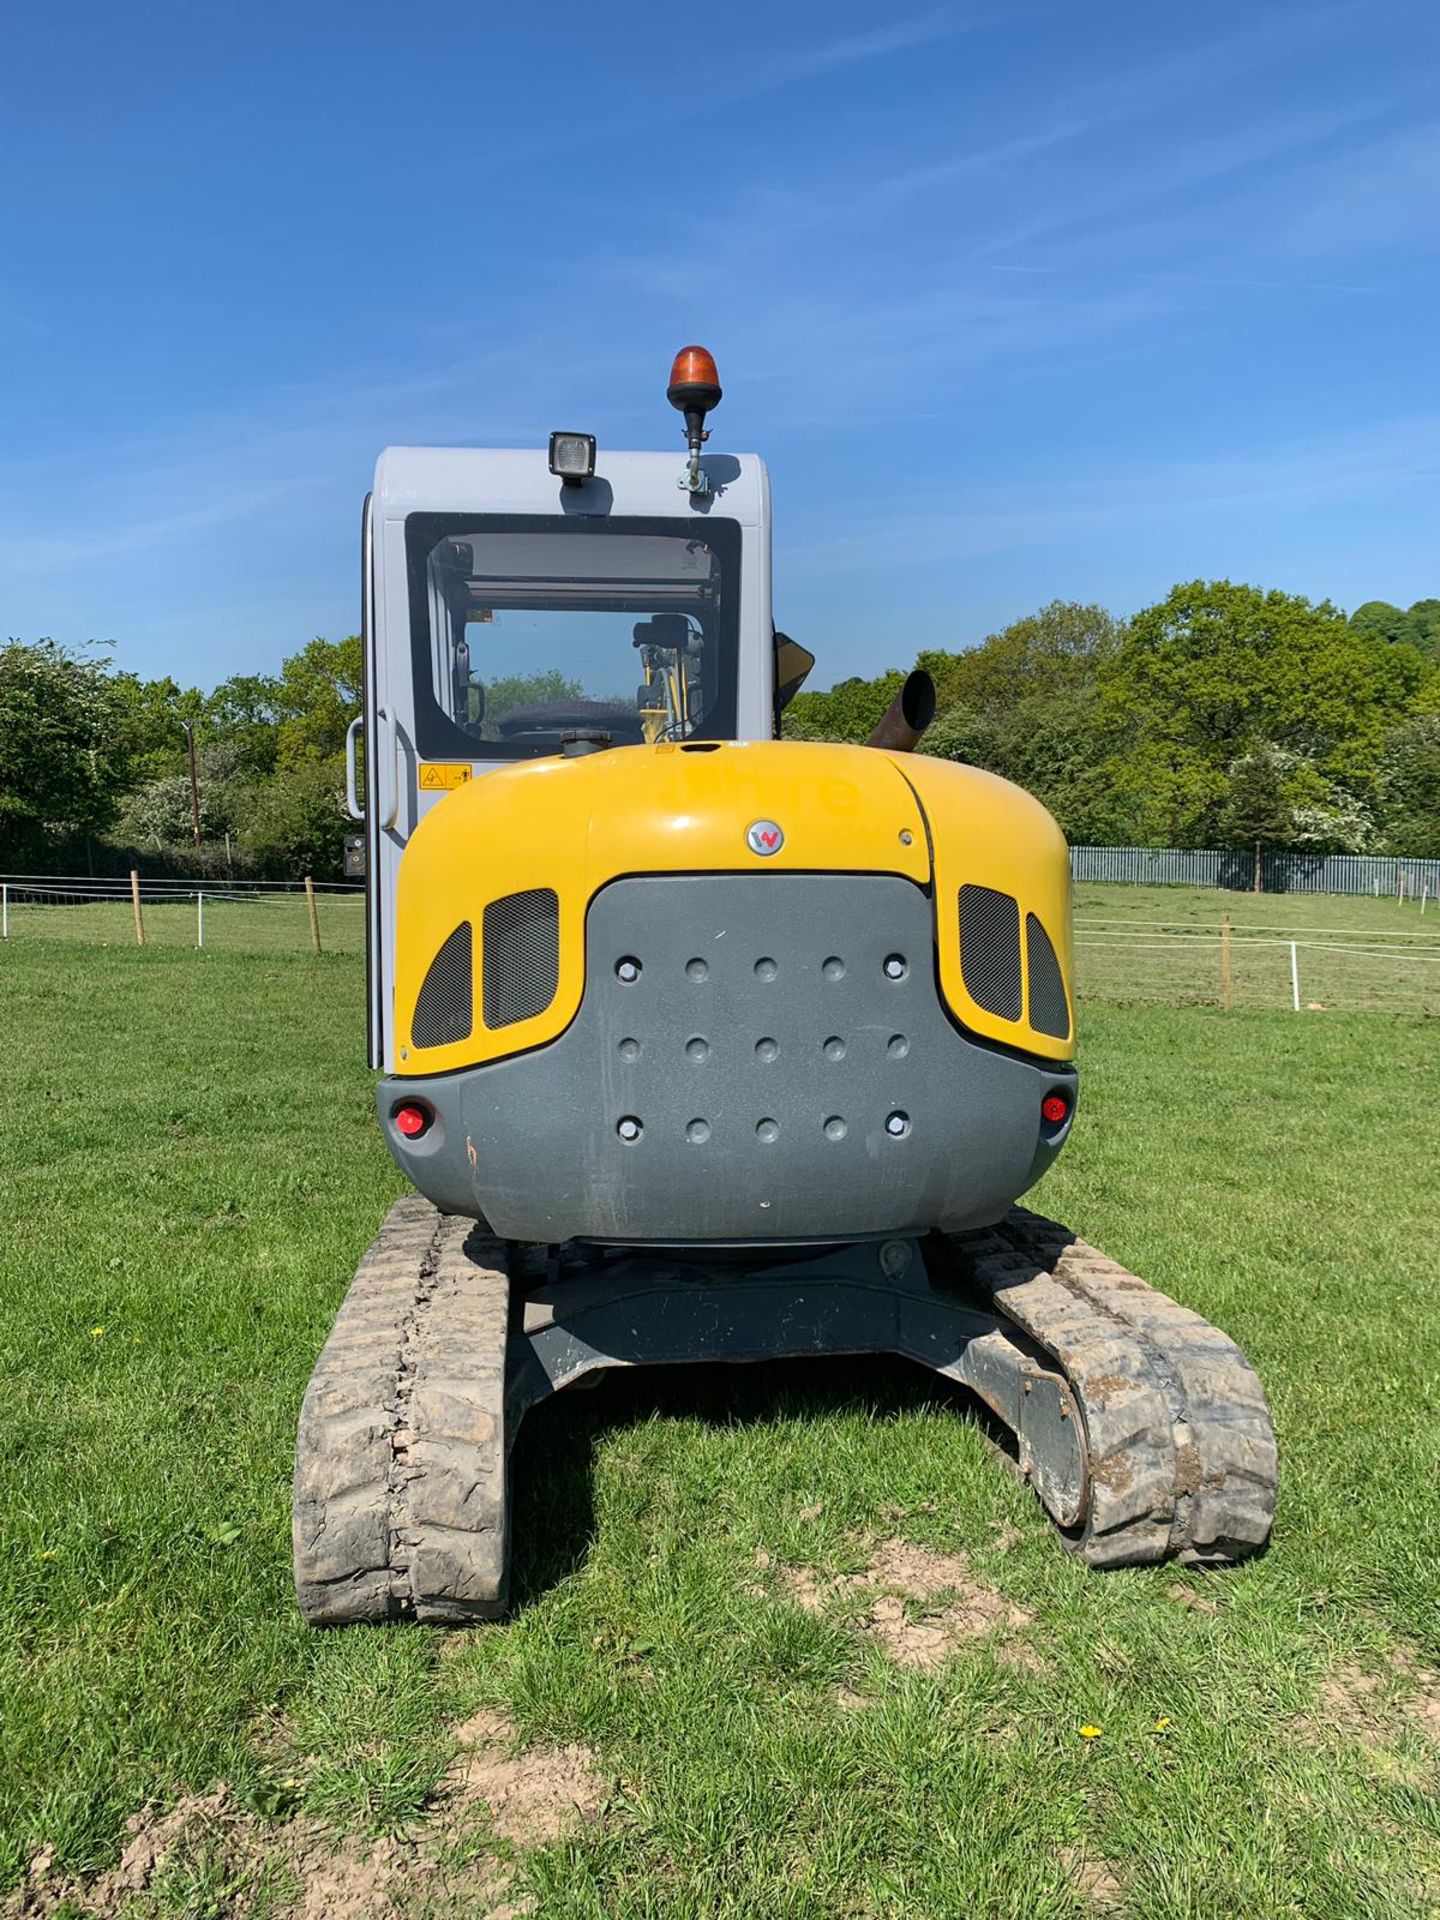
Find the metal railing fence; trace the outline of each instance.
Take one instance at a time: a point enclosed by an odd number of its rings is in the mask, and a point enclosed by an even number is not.
[[[1424,891],[1432,900],[1440,896],[1440,859],[1427,859],[1260,850],[1258,865],[1254,851],[1072,846],[1071,871],[1077,881],[1183,886],[1277,893],[1306,892],[1419,898]]]

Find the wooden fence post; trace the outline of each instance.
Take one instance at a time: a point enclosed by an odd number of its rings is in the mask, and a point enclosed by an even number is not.
[[[145,936],[141,902],[138,870],[132,869],[130,873],[131,892],[136,940],[137,945],[144,946]]]
[[[305,877],[305,887],[308,905],[311,936],[313,951],[318,956],[322,952],[318,913],[313,877],[307,873]]]
[[[1231,918],[1227,911],[1222,918],[1221,949],[1221,1002],[1222,1010],[1231,1011],[1232,1003],[1231,928]]]
[[[1261,844],[1258,840],[1255,845],[1253,887],[1253,891],[1258,895],[1262,890],[1262,871]]]

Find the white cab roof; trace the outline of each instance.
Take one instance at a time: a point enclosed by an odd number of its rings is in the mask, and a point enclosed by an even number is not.
[[[673,453],[598,451],[595,477],[577,487],[568,487],[548,471],[548,449],[390,448],[382,453],[376,467],[373,504],[380,519],[394,520],[416,511],[552,515],[563,513],[692,518],[702,521],[711,513],[752,526],[764,526],[768,519],[768,476],[759,456],[706,453],[701,461],[711,480],[712,494],[695,498],[677,484],[687,463],[684,448],[679,444]]]

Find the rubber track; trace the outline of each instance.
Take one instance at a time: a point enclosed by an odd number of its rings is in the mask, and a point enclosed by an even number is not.
[[[497,1243],[484,1239],[471,1221],[444,1216],[413,1194],[395,1203],[356,1273],[307,1388],[300,1417],[294,1483],[293,1543],[297,1597],[303,1615],[312,1626],[408,1618],[449,1624],[496,1615],[504,1608],[507,1546],[504,1374],[510,1290]]]
[[[1086,1429],[1090,1493],[1088,1517],[1070,1542],[1089,1564],[1099,1567],[1149,1563],[1172,1556],[1184,1562],[1232,1561],[1255,1553],[1268,1542],[1274,1515],[1279,1466],[1270,1414],[1260,1383],[1241,1350],[1227,1335],[1051,1221],[1016,1208],[997,1229],[960,1238],[971,1276],[997,1309],[1051,1354],[1075,1390]]]
[[[408,1618],[450,1624],[496,1616],[505,1608],[508,1550],[505,1373],[510,1294],[501,1246],[468,1220],[446,1217],[413,1194],[396,1202],[356,1273],[307,1389],[300,1418],[294,1484],[294,1573],[301,1612],[312,1625]],[[1051,1222],[1017,1208],[995,1229],[956,1240],[971,1282],[996,1310],[1052,1357],[1073,1391],[1086,1437],[1087,1509],[1084,1524],[1064,1538],[1093,1566],[1237,1559],[1261,1549],[1270,1535],[1277,1481],[1276,1447],[1263,1391],[1239,1348],[1226,1335]]]

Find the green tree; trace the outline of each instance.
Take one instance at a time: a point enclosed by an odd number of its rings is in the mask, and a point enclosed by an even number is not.
[[[872,731],[905,681],[905,673],[893,668],[872,681],[853,676],[825,692],[802,692],[793,700],[783,716],[783,734],[790,739],[862,743]]]
[[[1287,788],[1287,757],[1268,743],[1259,743],[1230,766],[1230,787],[1219,813],[1219,839],[1226,846],[1248,848],[1257,843],[1274,849],[1291,845],[1293,826],[1293,807]]]
[[[1407,614],[1406,638],[1423,651],[1440,661],[1440,599],[1428,598],[1413,603]]]
[[[1115,655],[1125,634],[1124,625],[1101,606],[1055,601],[1029,616],[1017,620],[963,654],[946,656],[950,667],[936,682],[940,711],[953,704],[964,704],[1001,720],[1030,699],[1069,695],[1095,685],[1101,666]]]
[[[104,660],[83,658],[46,639],[28,645],[13,639],[0,648],[0,866],[30,870],[54,856],[66,840],[100,833],[113,819],[128,773],[121,735],[121,709]]]
[[[1368,633],[1391,644],[1404,643],[1433,658],[1440,658],[1440,599],[1430,598],[1414,602],[1407,611],[1385,601],[1370,601],[1358,607],[1350,617],[1350,624],[1358,631]]]
[[[184,772],[161,775],[133,789],[126,797],[115,828],[115,837],[135,850],[168,854],[188,861],[192,852],[194,817],[188,765]],[[197,787],[202,837],[205,841],[241,830],[255,804],[255,784],[247,779],[241,752],[226,741],[204,743],[197,751]]]
[[[1406,612],[1392,603],[1377,600],[1367,602],[1356,608],[1350,617],[1350,624],[1357,631],[1371,634],[1391,644],[1402,638],[1406,619]]]
[[[527,675],[502,676],[485,682],[482,738],[491,742],[499,738],[498,721],[517,708],[537,703],[571,701],[582,702],[589,699],[582,682],[555,668]]]
[[[273,710],[278,723],[277,764],[292,767],[307,761],[321,761],[342,754],[348,725],[360,712],[363,682],[363,646],[360,636],[352,636],[335,643],[318,637],[283,662],[280,677],[273,685]]]
[[[310,758],[282,768],[257,788],[243,837],[245,850],[262,870],[277,877],[296,878],[308,872],[319,880],[342,877],[344,838],[354,830],[345,809],[344,769],[341,760]]]
[[[1122,644],[1124,626],[1102,607],[1057,601],[1001,630],[964,654],[935,656],[945,664],[937,685],[938,716],[920,750],[971,763],[1018,783],[1041,799],[1072,839],[1109,840],[1122,828],[1112,792],[1100,771],[1105,755],[1099,694],[1099,672]]]
[[[1212,844],[1223,835],[1232,766],[1266,743],[1309,764],[1324,793],[1369,802],[1386,731],[1409,712],[1435,668],[1410,647],[1393,645],[1347,622],[1329,603],[1313,604],[1303,597],[1222,581],[1188,583],[1134,617],[1122,646],[1101,668],[1102,732],[1111,744],[1105,771],[1138,844]]]
[[[252,777],[271,774],[278,758],[281,714],[281,681],[266,675],[235,675],[220,684],[204,699],[203,736],[209,742],[226,746],[236,757],[236,771]]]
[[[1386,740],[1377,781],[1384,813],[1386,845],[1393,854],[1417,858],[1440,858],[1440,710],[1417,714],[1396,728]]]
[[[127,671],[113,675],[110,682],[119,710],[119,743],[132,782],[144,782],[184,771],[187,761],[185,723],[196,725],[197,739],[205,737],[206,697],[196,688],[183,688],[171,676],[149,681]]]
[[[1229,790],[1219,813],[1218,844],[1247,850],[1257,843],[1269,848],[1310,850],[1320,852],[1365,852],[1375,843],[1374,819],[1364,802],[1324,779],[1309,761],[1295,753],[1263,741],[1251,748],[1229,768]]]

